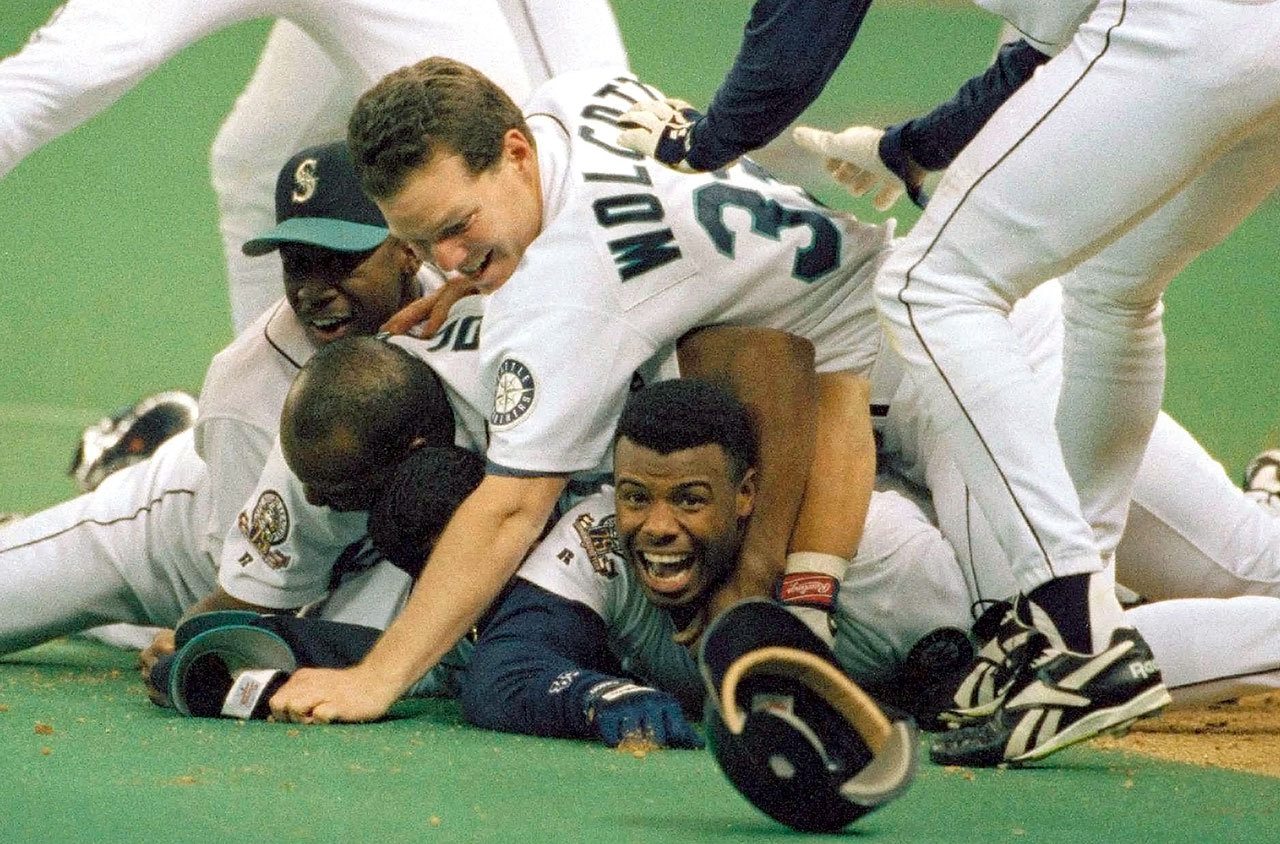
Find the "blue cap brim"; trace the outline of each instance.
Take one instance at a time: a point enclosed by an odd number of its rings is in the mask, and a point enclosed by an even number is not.
[[[387,228],[329,218],[309,217],[295,217],[286,220],[259,236],[244,243],[242,250],[246,256],[259,256],[274,250],[284,243],[298,243],[343,252],[363,252],[375,249],[390,235]]]

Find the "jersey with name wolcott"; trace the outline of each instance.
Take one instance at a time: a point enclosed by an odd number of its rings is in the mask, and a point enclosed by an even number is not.
[[[868,373],[881,345],[870,286],[891,240],[891,230],[822,206],[802,189],[778,181],[747,158],[717,173],[683,175],[617,145],[617,117],[635,101],[662,95],[634,80],[584,72],[560,77],[539,88],[525,109],[536,142],[543,196],[543,230],[529,247],[511,279],[491,296],[481,348],[486,376],[496,387],[489,458],[491,468],[513,474],[581,471],[597,466],[607,453],[613,426],[636,373],[694,327],[721,324],[760,326],[788,331],[814,342],[818,370]]]

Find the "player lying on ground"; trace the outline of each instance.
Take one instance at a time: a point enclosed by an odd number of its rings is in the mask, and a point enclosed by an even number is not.
[[[635,393],[619,425],[615,491],[606,490],[570,511],[532,554],[482,630],[464,679],[462,702],[469,720],[495,729],[600,739],[614,745],[630,730],[646,730],[652,740],[673,746],[695,746],[699,740],[682,714],[700,709],[702,688],[690,655],[670,640],[680,621],[730,569],[756,489],[750,467],[753,446],[742,409],[704,384],[674,380]],[[884,491],[875,493],[860,553],[845,575],[836,612],[836,655],[853,679],[902,703],[947,703],[937,687],[960,676],[954,664],[935,666],[944,676],[920,676],[907,656],[916,642],[938,627],[968,628],[969,597],[953,552],[929,521],[925,501],[889,487],[910,488],[885,477]],[[1200,703],[1278,687],[1280,675],[1280,598],[1243,597],[1232,600],[1164,600],[1130,611],[1130,619],[1157,648],[1178,702]],[[422,486],[410,464],[389,488],[401,514],[416,512],[408,502]],[[396,516],[376,511],[372,523],[394,532]],[[1193,639],[1184,636],[1189,624],[1203,633]]]
[[[253,75],[216,136],[210,155],[211,182],[218,198],[230,287],[233,324],[238,334],[277,299],[282,276],[272,262],[246,260],[240,245],[272,225],[271,186],[280,163],[293,151],[341,137],[348,109],[362,90],[394,68],[428,55],[451,55],[485,68],[518,102],[553,74],[585,67],[627,68],[626,54],[606,0],[577,0],[570,15],[554,0],[437,0],[409,3],[388,0],[135,0],[71,0],[60,7],[19,52],[0,62],[0,177],[37,148],[70,131],[107,107],[176,53],[212,33],[254,18],[278,17]]]
[[[185,612],[237,605],[277,611],[298,605],[259,603],[247,592],[240,598],[219,588],[218,574],[240,568],[247,555],[266,555],[289,526],[286,516],[264,498],[249,499],[276,434],[283,398],[299,368],[317,348],[348,334],[372,334],[389,315],[420,294],[419,261],[403,246],[390,239],[379,211],[361,194],[342,143],[304,150],[282,169],[277,188],[278,225],[247,246],[256,255],[280,247],[285,269],[285,298],[214,359],[205,378],[195,428],[166,442],[151,459],[109,475],[96,490],[0,529],[0,653],[7,653],[109,621],[172,627]]]
[[[263,473],[261,494],[269,494],[289,516],[290,534],[271,549],[272,557],[249,561],[233,570],[237,593],[251,592],[257,601],[296,603],[297,596],[322,591],[345,568],[367,564],[368,555],[336,555],[344,545],[360,546],[365,541],[362,509],[377,496],[386,467],[407,452],[432,445],[421,433],[424,419],[448,417],[458,427],[457,443],[473,449],[484,431],[483,420],[465,395],[466,355],[454,352],[447,358],[448,368],[439,368],[440,349],[457,337],[463,348],[474,348],[475,331],[450,321],[441,335],[425,341],[410,337],[336,343],[311,358],[294,383],[282,414],[282,439]],[[810,451],[817,463],[849,438],[829,436],[809,451],[799,445],[821,416],[841,416],[830,425],[854,432],[848,408],[866,404],[861,391],[845,392],[845,381],[828,377],[815,386],[810,344],[779,332],[721,326],[692,333],[677,346],[680,366],[735,387],[761,417],[765,440],[775,447],[774,471],[803,476]],[[409,575],[399,572],[370,581],[358,594],[361,611],[366,617],[391,617],[399,608],[410,584]],[[794,539],[802,549],[831,531],[802,517]],[[667,360],[657,371],[643,373],[643,379],[675,375],[675,360]],[[324,614],[330,618],[351,617],[346,595],[338,613],[329,599]],[[478,301],[472,298],[455,305],[453,320],[468,313]],[[452,665],[464,658],[469,643],[463,641],[447,661]],[[445,382],[447,402],[431,384],[438,378]],[[421,567],[422,558],[402,568],[415,575]],[[300,474],[294,477],[283,460],[285,455]],[[813,609],[826,630],[827,614]],[[414,693],[441,686],[417,684]],[[271,559],[288,559],[288,565],[269,565]]]

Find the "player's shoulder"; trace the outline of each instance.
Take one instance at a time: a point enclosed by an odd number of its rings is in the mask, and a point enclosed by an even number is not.
[[[597,492],[587,497],[564,512],[548,535],[545,544],[548,552],[566,566],[587,565],[596,574],[609,579],[617,574],[623,562],[623,551],[616,529],[616,517],[613,487],[604,486]]]
[[[297,372],[314,353],[314,348],[306,337],[304,329],[285,300],[281,299],[277,304],[269,308],[226,347],[215,355],[206,373],[200,397],[201,416],[228,406],[236,406],[265,399],[274,404],[276,412]]]

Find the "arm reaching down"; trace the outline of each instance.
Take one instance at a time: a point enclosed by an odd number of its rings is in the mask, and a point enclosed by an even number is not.
[[[586,605],[555,594],[532,583],[517,579],[477,642],[461,692],[462,714],[472,723],[485,728],[545,736],[599,739],[611,747],[628,738],[642,737],[663,747],[701,747],[703,742],[687,721],[676,698],[666,692],[640,685],[622,676],[622,669],[608,649],[608,633],[604,621]]]
[[[744,597],[771,595],[776,580],[782,575],[790,538],[813,459],[817,395],[812,346],[808,341],[776,330],[719,326],[693,333],[681,341],[679,349],[681,374],[709,381],[729,390],[751,410],[759,438],[758,495],[735,574],[714,594],[704,618],[682,631],[681,640],[687,644],[695,641],[703,623]]]
[[[405,607],[360,665],[341,670],[300,670],[271,698],[271,709],[277,719],[301,722],[370,721],[383,716],[395,700],[429,670],[467,632],[501,590],[538,537],[567,481],[564,477],[513,477],[488,475],[452,516],[428,560]]]

